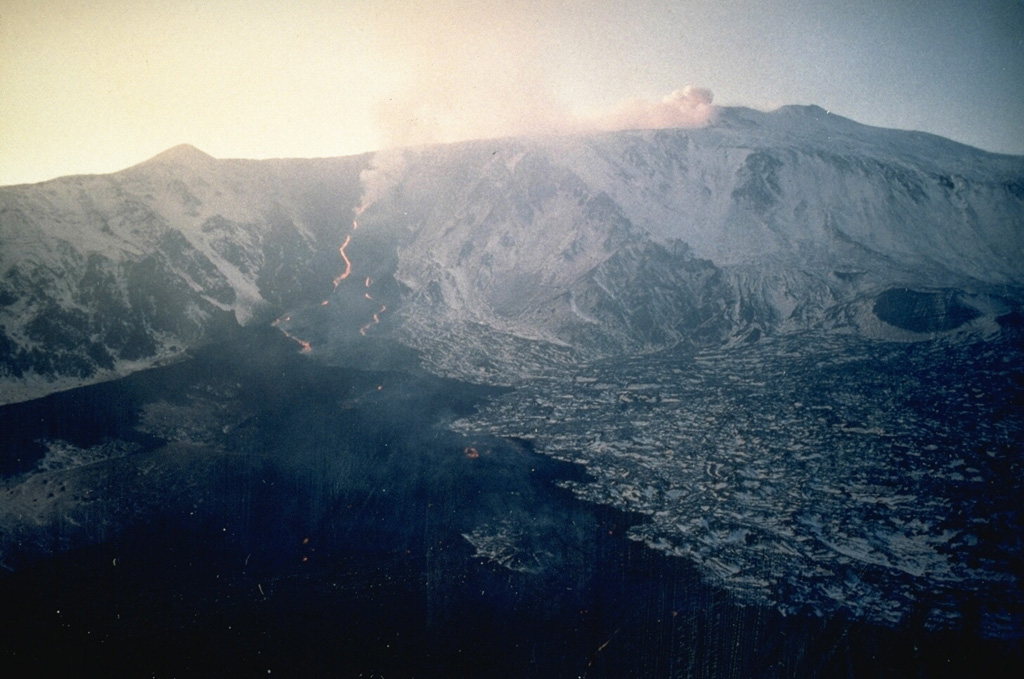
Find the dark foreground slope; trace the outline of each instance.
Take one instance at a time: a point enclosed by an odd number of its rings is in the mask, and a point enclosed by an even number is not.
[[[39,445],[30,471],[6,476],[1,488],[5,567],[0,586],[6,610],[0,628],[0,655],[10,664],[70,673],[94,670],[114,676],[274,675],[566,677],[926,676],[985,670],[994,677],[1020,659],[1018,643],[986,639],[971,626],[930,632],[917,620],[893,629],[858,621],[841,612],[819,616],[745,602],[704,578],[687,560],[671,557],[623,537],[642,517],[576,501],[554,481],[586,481],[575,466],[556,463],[521,444],[488,437],[464,439],[442,426],[450,417],[463,415],[488,392],[467,385],[405,374],[312,368],[285,339],[264,333],[246,335],[174,366],[0,410],[0,423]]]

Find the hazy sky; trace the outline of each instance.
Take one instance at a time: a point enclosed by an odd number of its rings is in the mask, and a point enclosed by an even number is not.
[[[392,145],[563,129],[576,120],[616,121],[629,110],[657,116],[656,102],[689,84],[711,91],[716,104],[771,108],[788,103],[813,103],[868,124],[929,131],[993,151],[1024,154],[1024,0],[630,0],[431,0],[201,0],[0,0],[0,184],[36,181],[65,174],[115,171],[180,143],[190,143],[217,157],[300,157],[346,155]]]

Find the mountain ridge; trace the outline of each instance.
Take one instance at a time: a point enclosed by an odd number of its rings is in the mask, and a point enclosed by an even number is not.
[[[718,347],[818,326],[902,341],[970,330],[979,337],[997,331],[996,317],[1020,308],[1024,276],[1024,157],[1000,156],[921,133],[872,128],[809,105],[768,112],[722,108],[716,122],[703,128],[612,132],[589,135],[481,140],[332,159],[218,160],[189,145],[179,145],[119,173],[71,177],[0,189],[0,378],[5,400],[28,398],[84,381],[112,377],[166,359],[235,326],[279,319],[279,327],[324,360],[342,360],[372,338],[412,346],[442,374],[509,382],[522,367],[511,348],[483,372],[460,354],[483,328],[497,343],[543,342],[591,358],[651,350],[680,343]],[[931,325],[896,315],[922,309],[950,316]],[[885,298],[883,320],[874,312],[880,295]],[[338,280],[347,260],[353,276]]]

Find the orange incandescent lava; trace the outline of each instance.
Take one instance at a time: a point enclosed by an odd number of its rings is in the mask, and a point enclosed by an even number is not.
[[[334,290],[337,291],[339,285],[351,275],[353,266],[345,250],[351,242],[353,233],[359,228],[358,221],[353,219],[351,232],[345,238],[339,248],[339,253],[345,267],[333,281]],[[291,316],[285,316],[274,321],[273,326],[278,328],[285,336],[299,344],[302,348],[303,353],[311,351],[312,347],[309,342],[297,337],[285,330],[279,327],[281,322],[290,322]],[[360,335],[365,336],[369,328],[380,322],[380,314],[384,313],[387,309],[386,305],[381,305],[377,311],[372,314],[371,321],[362,326],[359,330]],[[364,287],[368,288],[373,284],[371,279],[368,275],[364,281]],[[357,216],[363,212],[365,206],[361,205],[354,210]],[[364,296],[367,301],[376,301],[367,291]],[[321,307],[330,305],[330,300],[325,299],[321,303]]]
[[[312,350],[311,343],[295,336],[286,330],[279,327],[280,323],[283,321],[287,322],[291,320],[290,315],[276,320],[272,323],[273,326],[278,328],[285,336],[300,345],[302,353],[307,353]]]
[[[334,289],[336,290],[339,284],[350,275],[352,266],[350,261],[345,252],[346,247],[348,246],[351,240],[351,235],[345,237],[345,240],[339,248],[339,253],[345,264],[344,270],[334,280]]]
[[[359,331],[362,336],[366,336],[366,333],[369,328],[376,324],[379,324],[380,320],[379,315],[387,310],[386,305],[382,305],[378,311],[372,315],[372,320],[368,323],[361,327]],[[366,295],[367,299],[373,299]]]

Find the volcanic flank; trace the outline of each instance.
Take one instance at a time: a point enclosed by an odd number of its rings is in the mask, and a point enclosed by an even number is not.
[[[184,145],[122,172],[0,188],[0,403],[7,403],[0,564],[27,563],[43,553],[103,542],[131,527],[239,514],[238,550],[255,544],[277,559],[279,534],[315,525],[338,555],[365,548],[374,573],[379,539],[396,555],[423,549],[426,570],[408,576],[432,587],[451,564],[501,569],[536,586],[576,592],[564,573],[587,572],[598,582],[605,564],[587,564],[593,531],[624,536],[675,559],[744,605],[932,631],[964,626],[976,637],[1014,642],[1024,636],[1024,606],[1018,581],[1023,523],[1019,459],[1024,391],[1024,158],[991,154],[927,134],[871,128],[811,106],[764,111],[710,107],[710,98],[690,91],[704,126],[487,140],[319,160],[219,160]],[[537,453],[577,464],[547,496],[535,484]],[[581,506],[631,517],[626,529],[582,516]],[[451,583],[429,603],[459,600],[467,594]],[[301,564],[318,556],[305,538]],[[255,515],[250,502],[271,493]]]
[[[535,352],[595,357],[654,350],[682,342],[707,347],[822,326],[882,337],[910,339],[963,329],[984,335],[1020,300],[1024,251],[1024,160],[981,152],[930,135],[866,127],[814,107],[787,107],[771,113],[721,108],[714,124],[698,129],[613,132],[593,135],[483,141],[329,160],[262,161],[216,160],[191,147],[177,147],[140,165],[112,175],[72,177],[0,190],[0,225],[4,247],[0,285],[0,367],[6,401],[19,400],[80,383],[128,373],[243,325],[289,316],[319,351],[335,345],[386,305],[391,322],[364,329],[421,350],[426,364],[444,374],[508,383],[520,372],[511,347],[526,340]],[[332,283],[350,269],[359,282],[370,276],[383,297],[373,310],[354,309],[364,290],[331,307]],[[912,316],[924,298],[945,320],[923,325]],[[505,348],[484,360],[474,346],[482,336]],[[355,210],[365,211],[358,234],[352,227]]]

